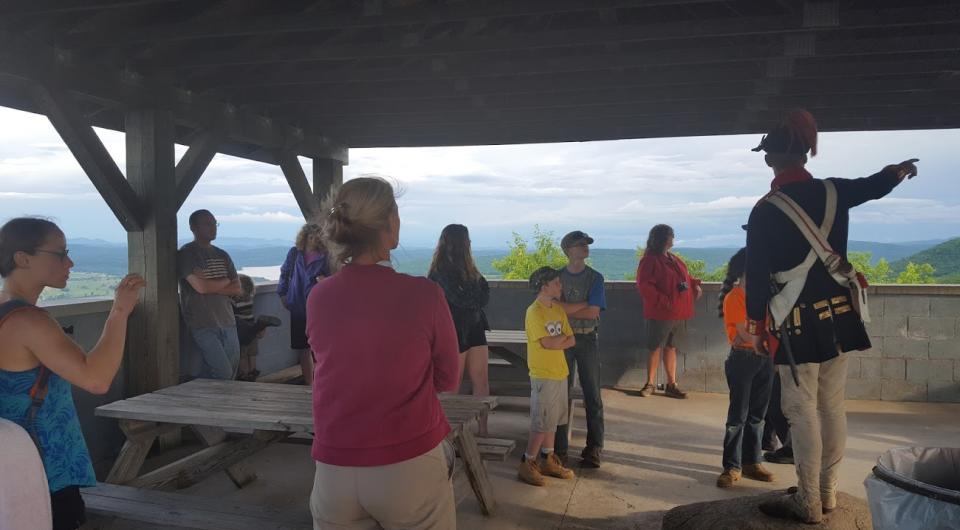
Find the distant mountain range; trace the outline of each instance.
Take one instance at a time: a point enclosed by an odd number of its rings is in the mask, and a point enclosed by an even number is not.
[[[884,257],[896,270],[899,263],[908,261],[932,263],[937,270],[937,276],[948,274],[960,274],[960,238],[949,240],[935,240],[894,243],[850,241],[849,251],[870,252],[874,262]],[[76,271],[101,273],[119,276],[127,272],[127,252],[124,244],[92,239],[72,239],[69,244]],[[238,268],[251,267],[280,266],[292,242],[278,239],[232,238],[219,238],[215,243],[229,252]],[[591,264],[609,279],[622,279],[625,275],[635,271],[637,260],[634,249],[591,249]],[[400,247],[393,254],[398,270],[412,274],[426,274],[434,249]],[[732,247],[715,248],[681,248],[675,249],[687,258],[705,261],[707,270],[713,270],[723,265],[738,248]],[[475,249],[474,257],[482,273],[489,277],[498,277],[491,262],[507,253],[505,249]]]
[[[960,238],[955,238],[918,252],[908,257],[892,262],[891,267],[894,272],[899,272],[905,269],[908,262],[931,264],[935,268],[934,277],[941,278],[946,283],[960,283]]]

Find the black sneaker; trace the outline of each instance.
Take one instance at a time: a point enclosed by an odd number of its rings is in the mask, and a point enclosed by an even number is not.
[[[786,447],[781,447],[779,450],[764,453],[764,459],[769,462],[773,463],[794,465],[794,460],[792,448]]]
[[[581,454],[581,463],[582,467],[593,468],[599,468],[601,463],[601,448],[597,447],[585,447]]]
[[[682,391],[676,383],[666,385],[664,393],[667,397],[678,399],[687,399],[687,393]]]

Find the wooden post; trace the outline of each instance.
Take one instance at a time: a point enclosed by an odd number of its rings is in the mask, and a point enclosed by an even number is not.
[[[179,383],[179,315],[176,264],[177,236],[177,212],[173,121],[170,111],[136,110],[127,113],[125,121],[126,135],[127,179],[143,206],[143,230],[128,232],[128,254],[130,271],[142,274],[148,280],[142,301],[131,317],[128,329],[126,362],[128,369],[127,393],[130,397]]]
[[[318,204],[322,203],[332,189],[343,184],[343,169],[344,163],[342,160],[327,158],[313,158],[313,192],[317,199]]]

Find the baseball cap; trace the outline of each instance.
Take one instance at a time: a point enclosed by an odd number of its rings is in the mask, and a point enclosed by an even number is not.
[[[560,276],[560,270],[547,266],[543,266],[533,272],[529,279],[529,284],[532,289],[537,292],[547,283]]]
[[[584,232],[577,230],[579,231],[572,231],[564,236],[561,241],[561,248],[565,250],[576,245],[581,243],[592,244],[594,243],[594,239]]]

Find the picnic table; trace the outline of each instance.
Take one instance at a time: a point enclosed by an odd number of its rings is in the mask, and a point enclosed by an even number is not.
[[[257,479],[243,464],[244,460],[268,446],[297,434],[313,434],[312,390],[306,386],[252,382],[197,379],[189,382],[101,406],[96,409],[96,416],[118,419],[126,440],[106,479],[107,483],[143,488],[167,490],[185,488],[216,472],[224,471],[239,488]],[[461,457],[458,466],[464,472],[484,514],[492,515],[496,504],[477,440],[470,428],[498,404],[496,397],[479,397],[443,394],[439,399],[452,430],[448,437]],[[207,447],[152,471],[141,473],[146,456],[157,437],[189,427]]]

